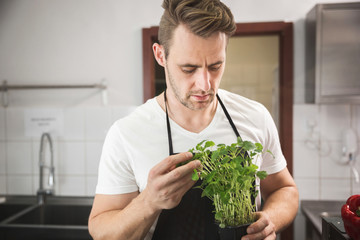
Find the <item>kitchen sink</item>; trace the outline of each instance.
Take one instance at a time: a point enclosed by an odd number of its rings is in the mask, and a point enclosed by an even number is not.
[[[17,213],[18,213],[27,208],[31,206],[30,204],[15,204],[3,203],[5,204],[0,204],[0,222],[1,222]]]
[[[0,216],[4,219],[0,220],[0,239],[3,240],[21,239],[52,240],[91,240],[91,236],[89,235],[87,226],[93,198],[89,197],[59,197],[55,196],[47,197],[45,203],[40,205],[36,203],[36,197],[12,197],[6,197],[5,203],[0,203]]]
[[[7,224],[19,224],[42,225],[52,225],[75,226],[87,226],[88,222],[88,218],[91,210],[91,206],[69,205],[48,205],[40,205],[10,222]]]

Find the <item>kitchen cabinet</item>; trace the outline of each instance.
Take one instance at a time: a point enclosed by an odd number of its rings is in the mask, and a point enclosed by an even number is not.
[[[351,3],[317,4],[306,16],[306,94],[305,98],[307,103],[360,103],[360,2]]]

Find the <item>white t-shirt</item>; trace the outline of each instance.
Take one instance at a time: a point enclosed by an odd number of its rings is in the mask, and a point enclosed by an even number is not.
[[[167,130],[166,125],[166,115],[154,97],[140,106],[130,115],[115,122],[110,129],[105,140],[100,161],[98,181],[96,189],[96,194],[121,194],[145,190],[150,169],[169,155]],[[265,107],[259,103],[238,95],[219,89],[218,93],[243,140],[261,143],[265,150],[269,150],[274,154],[275,158],[266,153],[255,162],[261,170],[265,170],[269,175],[280,171],[286,167],[286,161],[281,150],[277,129],[271,116]],[[230,144],[236,142],[236,136],[219,103],[212,122],[200,133],[189,132],[170,119],[170,123],[173,143],[174,152],[184,152],[194,147],[203,140],[211,140],[218,144]],[[154,228],[153,227],[146,239],[151,239]]]

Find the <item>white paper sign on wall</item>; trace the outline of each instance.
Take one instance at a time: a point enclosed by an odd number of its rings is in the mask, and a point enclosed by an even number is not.
[[[59,136],[63,135],[64,130],[63,117],[63,111],[60,109],[26,109],[24,113],[25,127],[25,136],[30,137],[40,137],[42,133],[46,132]]]

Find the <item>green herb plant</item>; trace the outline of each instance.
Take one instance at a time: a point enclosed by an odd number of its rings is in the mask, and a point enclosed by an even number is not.
[[[258,171],[258,166],[253,163],[263,151],[263,146],[259,143],[253,143],[249,141],[243,141],[239,137],[236,142],[230,145],[218,144],[216,147],[214,141],[201,141],[195,148],[188,150],[194,154],[193,159],[197,159],[201,161],[202,165],[202,169],[196,170],[195,168],[192,178],[196,182],[199,178],[203,181],[198,187],[202,189],[202,197],[206,196],[212,201],[215,209],[215,219],[221,228],[232,226],[238,226],[249,223],[254,222],[255,203],[252,203],[251,196],[256,197],[258,193],[254,185],[256,177],[263,180],[268,174],[264,171]],[[272,153],[268,150],[267,152]]]

